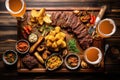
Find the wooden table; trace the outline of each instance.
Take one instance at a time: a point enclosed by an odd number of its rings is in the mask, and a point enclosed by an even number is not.
[[[1,0],[0,3],[0,78],[11,79],[37,79],[41,78],[48,79],[79,79],[95,79],[99,80],[103,79],[103,76],[106,79],[117,79],[118,75],[120,72],[120,68],[119,62],[114,60],[111,58],[110,57],[108,52],[105,58],[105,72],[103,73],[70,73],[61,74],[63,73],[55,74],[44,74],[46,73],[38,74],[21,74],[17,73],[16,65],[12,66],[13,67],[7,66],[5,66],[3,62],[1,57],[4,52],[8,49],[12,49],[15,50],[14,46],[17,40],[17,22],[15,18],[14,18],[9,14],[8,13],[5,8],[4,3],[5,0]],[[60,6],[64,7],[68,7],[72,6],[74,7],[78,6],[83,7],[98,7],[103,5],[106,4],[108,8],[104,16],[104,18],[110,18],[114,20],[116,24],[117,28],[117,30],[115,34],[110,38],[106,39],[104,39],[104,44],[110,44],[110,46],[115,45],[120,46],[120,11],[120,4],[119,0],[118,2],[114,0],[106,0],[102,1],[98,0],[80,0],[82,1],[77,0],[71,1],[73,0],[65,0],[64,2],[59,0],[54,1],[52,0],[45,0],[47,1],[41,0],[42,1],[36,0],[26,0],[27,5],[27,9],[29,10],[32,8],[51,7],[57,7],[59,8]],[[114,76],[114,77],[111,76],[115,75]],[[94,76],[95,75],[97,76]]]

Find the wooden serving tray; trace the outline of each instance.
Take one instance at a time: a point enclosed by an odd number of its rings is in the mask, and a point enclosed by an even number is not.
[[[54,72],[59,73],[63,72],[64,73],[79,72],[104,72],[104,57],[103,55],[103,60],[101,62],[99,67],[92,66],[88,68],[83,68],[80,66],[81,67],[76,70],[70,71],[72,70],[68,70],[64,63],[63,64],[60,68],[54,71],[51,72]],[[99,7],[94,8],[96,7],[62,7],[56,8],[50,7],[52,8],[46,8],[46,13],[49,13],[59,11],[63,11],[72,12],[74,10],[86,10],[90,12],[92,12],[97,16],[101,8]],[[17,67],[18,72],[23,73],[43,73],[50,72],[52,71],[48,71],[44,68],[46,67],[40,64],[39,65],[37,68],[34,68],[30,70],[25,67],[22,62],[20,57],[19,56]],[[99,48],[103,51],[103,44],[102,39],[94,39],[93,42],[92,46],[95,46]],[[20,30],[23,23],[24,22],[19,22],[18,20],[18,40],[21,39],[21,35],[22,37],[21,32]],[[80,57],[81,61],[84,60],[83,55],[84,50],[80,50]],[[30,10],[32,9],[27,9],[28,14],[29,14],[29,10]],[[41,10],[37,8],[35,8],[38,10]]]

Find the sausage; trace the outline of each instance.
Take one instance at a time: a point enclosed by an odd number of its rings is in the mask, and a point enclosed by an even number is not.
[[[29,53],[33,53],[37,47],[42,41],[43,40],[43,36],[40,36],[36,43],[33,44],[30,49]]]

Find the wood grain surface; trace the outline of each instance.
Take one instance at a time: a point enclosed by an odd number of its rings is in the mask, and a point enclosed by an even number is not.
[[[16,66],[9,67],[5,65],[4,64],[1,57],[2,57],[2,54],[8,49],[15,49],[14,46],[17,39],[17,23],[16,19],[9,14],[7,12],[4,4],[5,0],[0,0],[0,78],[11,79],[19,79],[17,80],[26,79],[38,79],[42,78],[47,79],[63,79],[67,80],[71,79],[75,80],[76,79],[87,79],[102,80],[103,78],[107,80],[116,80],[118,77],[118,80],[119,80],[120,66],[119,60],[115,61],[114,60],[116,59],[112,59],[107,53],[105,60],[105,72],[104,74],[98,73],[93,73],[83,74],[85,73],[79,74],[76,73],[72,74],[38,74],[26,74],[28,75],[22,74],[18,74],[16,71]],[[110,18],[114,20],[116,24],[117,28],[117,30],[115,34],[110,38],[106,39],[104,39],[104,44],[108,43],[110,46],[115,45],[119,46],[120,44],[120,1],[118,0],[73,0],[55,0],[57,1],[51,0],[25,0],[27,5],[28,10],[29,9],[34,8],[38,8],[38,9],[42,7],[58,7],[58,8],[62,6],[63,7],[83,7],[99,7],[105,4],[108,6],[107,10],[103,18]],[[29,75],[29,77],[27,76]]]

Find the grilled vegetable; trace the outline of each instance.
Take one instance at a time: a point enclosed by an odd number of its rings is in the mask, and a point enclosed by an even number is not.
[[[26,25],[22,27],[22,34],[25,39],[27,39],[28,35],[31,33],[32,29],[33,28],[29,25]]]
[[[90,15],[83,15],[85,16],[81,16],[80,19],[82,22],[89,22],[90,19]]]
[[[90,14],[90,19],[91,17],[90,22],[92,24],[94,24],[96,19],[96,17],[92,14]]]

